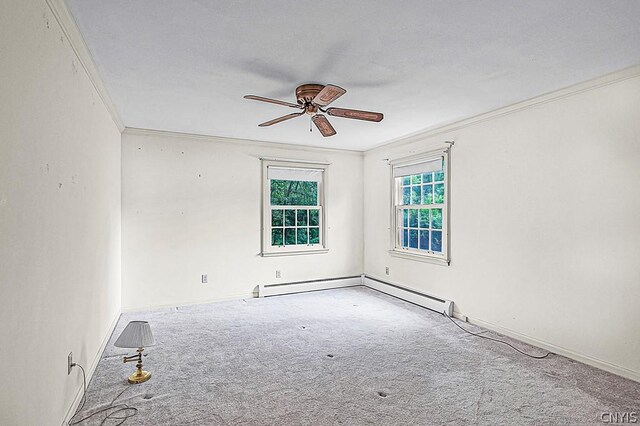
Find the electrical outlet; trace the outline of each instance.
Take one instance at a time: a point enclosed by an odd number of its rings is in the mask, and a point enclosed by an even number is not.
[[[207,274],[203,274],[201,277],[201,282],[204,284],[208,283],[208,276]]]
[[[460,319],[464,322],[466,322],[464,323],[468,322],[468,317],[464,315],[460,315]]]
[[[70,374],[73,366],[73,357],[72,353],[71,351],[68,355],[68,375]]]
[[[385,273],[386,275],[390,275],[390,269],[387,265],[387,267],[385,267]]]
[[[276,270],[275,273],[276,278],[281,278],[281,272],[280,270]]]

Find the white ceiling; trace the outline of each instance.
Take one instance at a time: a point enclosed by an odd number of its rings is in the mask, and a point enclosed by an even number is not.
[[[364,150],[401,136],[490,110],[640,63],[640,0],[499,0],[327,1],[285,0],[281,1],[135,0],[66,0],[126,126],[238,138],[347,149]],[[324,139],[315,128],[310,134],[307,115],[263,129],[256,124],[292,112],[291,108],[242,99],[248,93],[295,102],[294,90],[297,85],[310,82],[337,84],[348,91],[331,106],[379,111],[386,115],[381,124],[330,117],[338,135]]]

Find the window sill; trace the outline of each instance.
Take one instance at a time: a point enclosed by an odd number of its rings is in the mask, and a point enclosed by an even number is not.
[[[450,260],[443,258],[425,255],[408,252],[404,251],[396,250],[389,250],[389,254],[392,256],[402,258],[413,260],[444,266],[450,266]]]
[[[263,257],[289,256],[296,255],[322,254],[329,252],[330,249],[316,249],[312,250],[288,251],[283,251],[263,252],[259,254]]]

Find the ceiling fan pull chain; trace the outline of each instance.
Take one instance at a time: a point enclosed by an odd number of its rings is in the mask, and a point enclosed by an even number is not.
[[[310,115],[309,128],[310,132],[312,132],[312,120]]]

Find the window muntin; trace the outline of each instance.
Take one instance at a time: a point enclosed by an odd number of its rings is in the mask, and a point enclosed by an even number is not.
[[[327,251],[324,241],[324,186],[326,165],[304,164],[292,164],[280,162],[266,162],[264,169],[265,175],[265,193],[264,200],[269,200],[265,204],[263,216],[263,244],[262,255],[277,254],[289,254],[297,252]]]
[[[392,250],[396,252],[448,260],[447,243],[448,238],[447,221],[447,153],[439,153],[433,157],[420,160],[415,159],[392,165],[393,169],[394,206],[393,217],[393,245]]]

